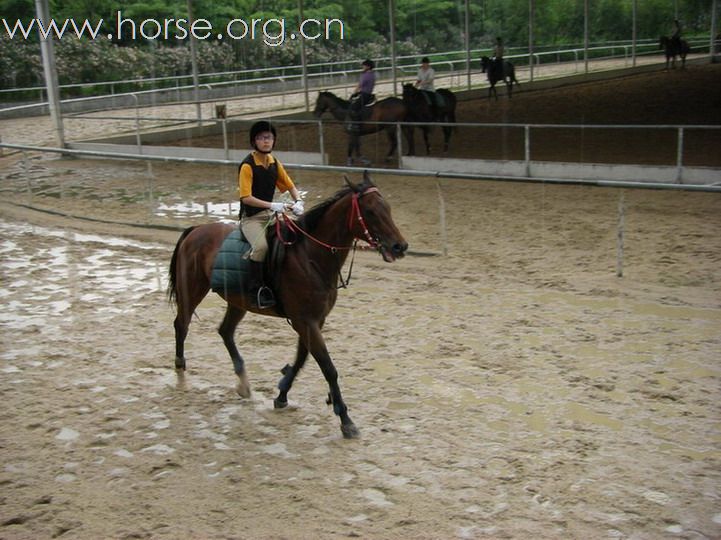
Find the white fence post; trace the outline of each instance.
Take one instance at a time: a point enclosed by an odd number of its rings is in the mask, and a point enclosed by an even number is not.
[[[441,244],[441,249],[444,257],[448,256],[447,237],[446,222],[445,203],[440,182],[440,178],[437,178],[437,188],[439,199],[439,213]]]
[[[617,239],[617,250],[616,273],[617,277],[623,277],[624,240],[625,218],[625,211],[624,190],[621,188],[619,197],[618,210]]]
[[[677,183],[682,183],[683,161],[683,154],[684,132],[684,128],[679,126],[678,130],[677,145],[677,177],[676,179]]]

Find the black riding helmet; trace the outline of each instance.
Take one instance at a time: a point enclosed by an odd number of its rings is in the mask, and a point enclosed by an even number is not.
[[[361,65],[368,66],[370,70],[374,69],[375,65],[373,61],[369,59],[367,59],[363,61]]]
[[[255,145],[255,139],[260,133],[267,132],[272,132],[274,139],[273,148],[275,147],[275,143],[277,139],[277,133],[275,128],[270,122],[263,120],[257,122],[252,125],[249,134],[249,141],[252,148],[257,149]]]

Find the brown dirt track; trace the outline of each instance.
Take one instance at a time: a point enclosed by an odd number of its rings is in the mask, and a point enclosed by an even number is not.
[[[189,373],[179,380],[173,369],[172,312],[164,301],[165,272],[177,232],[115,224],[111,221],[184,226],[209,221],[201,206],[235,200],[234,170],[209,166],[153,165],[153,203],[147,201],[148,167],[138,163],[34,158],[26,168],[12,155],[1,162],[0,245],[0,388],[5,404],[0,415],[0,539],[64,538],[433,539],[463,538],[721,538],[721,431],[719,427],[721,383],[721,199],[715,194],[407,178],[381,175],[375,178],[414,251],[439,252],[438,193],[442,192],[446,208],[448,258],[411,256],[390,266],[368,251],[359,254],[351,287],[342,293],[325,331],[348,405],[363,438],[345,442],[325,400],[325,385],[316,366],[309,363],[290,395],[291,408],[278,413],[271,408],[280,368],[293,357],[294,337],[285,322],[249,316],[236,335],[249,368],[254,397],[243,401],[234,394],[234,374],[216,329],[224,311],[218,297],[209,297],[199,310],[188,340]],[[338,174],[294,171],[311,204],[331,195],[343,182]],[[621,197],[626,207],[625,277],[615,278],[617,210]],[[111,222],[73,219],[28,209],[24,205]],[[584,86],[581,110],[601,115]],[[625,91],[626,103],[646,84]],[[718,107],[704,117],[718,124]],[[525,103],[521,93],[505,111]],[[191,216],[189,202],[201,205]]]
[[[721,65],[691,65],[687,70],[657,71],[561,87],[526,91],[523,84],[510,101],[503,95],[496,101],[482,98],[458,102],[457,121],[470,123],[565,124],[587,125],[585,130],[536,128],[531,130],[531,158],[540,161],[563,161],[589,163],[624,163],[650,165],[675,165],[677,157],[677,133],[675,129],[656,130],[636,129],[631,130],[593,129],[592,125],[717,125],[721,122],[721,76]],[[522,128],[457,127],[452,137],[452,147],[444,157],[485,159],[524,160],[524,134]],[[720,131],[687,130],[684,135],[684,164],[691,166],[721,166],[721,135]],[[318,135],[316,127],[282,127],[278,150],[318,151]],[[347,137],[339,124],[335,124],[326,112],[327,126],[324,133],[325,150],[329,155],[331,164],[345,164]],[[385,134],[362,136],[363,153],[379,166],[386,166],[384,158],[389,148]],[[204,137],[175,143],[196,146],[222,147],[222,137]],[[248,147],[246,131],[229,134],[229,147],[241,149]],[[439,128],[432,132],[432,155],[441,155],[442,139]],[[425,155],[420,131],[415,130],[416,155]]]

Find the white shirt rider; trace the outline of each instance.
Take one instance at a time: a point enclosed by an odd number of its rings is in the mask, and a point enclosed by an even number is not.
[[[434,91],[434,77],[435,73],[433,68],[430,66],[428,58],[423,58],[420,69],[418,71],[417,80],[415,84],[419,89],[432,92]]]

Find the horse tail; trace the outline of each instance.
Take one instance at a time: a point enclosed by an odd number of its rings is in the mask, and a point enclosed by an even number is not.
[[[177,305],[177,263],[179,251],[181,245],[185,239],[197,226],[191,226],[183,231],[177,242],[173,253],[171,259],[168,276],[169,278],[167,291],[167,295],[169,303]]]

